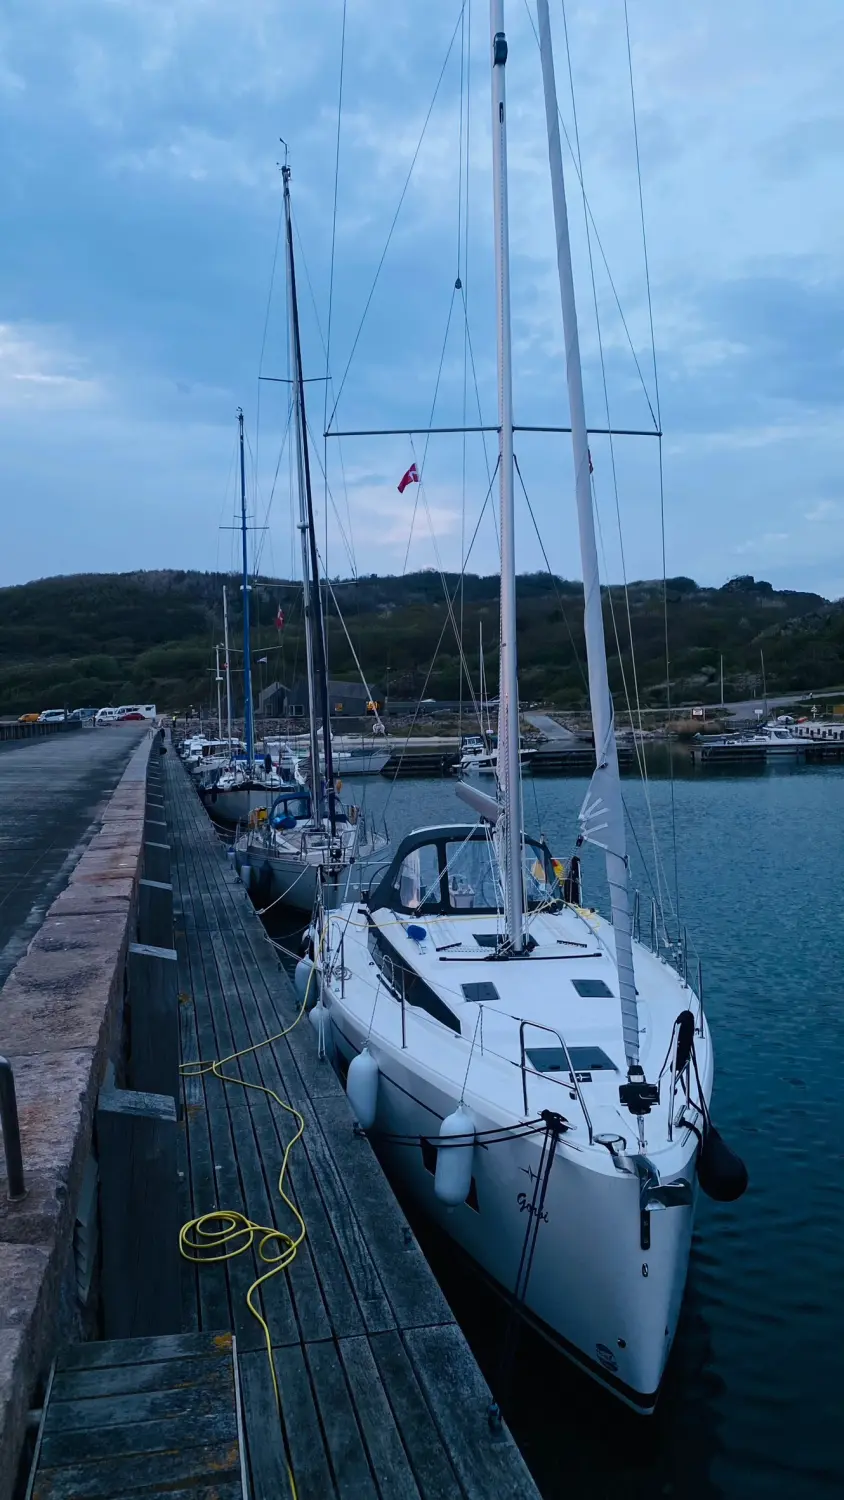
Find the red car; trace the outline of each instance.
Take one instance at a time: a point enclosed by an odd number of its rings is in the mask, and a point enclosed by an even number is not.
[[[145,715],[140,712],[127,712],[119,715],[116,722],[120,723],[132,721],[145,721]]]

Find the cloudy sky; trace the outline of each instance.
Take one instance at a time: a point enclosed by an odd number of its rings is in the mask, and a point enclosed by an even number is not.
[[[0,17],[0,106],[4,167],[0,211],[0,401],[3,507],[0,583],[87,569],[226,566],[231,562],[235,409],[242,403],[248,424],[250,505],[267,570],[288,571],[292,553],[285,387],[257,381],[287,371],[283,274],[272,275],[280,202],[280,136],[290,147],[318,506],[327,504],[320,472],[335,168],[343,0],[7,0]],[[668,568],[714,584],[739,571],[838,597],[844,593],[844,217],[842,199],[844,9],[838,0],[713,0],[691,9],[665,0],[629,0],[664,446]],[[455,0],[348,0],[330,349],[330,409],[339,428],[439,425],[495,420],[487,9]],[[601,349],[612,425],[648,427],[655,402],[622,0],[567,0],[568,35],[586,193],[648,391],[643,390],[600,252],[593,246],[600,341],[577,181],[566,157],[590,424],[606,425]],[[519,423],[565,423],[567,412],[538,55],[525,0],[507,0],[514,372]],[[328,441],[330,571],[401,571],[417,490],[398,496],[395,482],[425,443],[404,437]],[[456,564],[485,497],[488,456],[477,438],[432,438],[408,565]],[[568,440],[520,436],[516,451],[551,564],[568,577],[578,573]],[[614,451],[626,569],[631,579],[661,572],[657,442],[619,438]],[[609,576],[622,571],[610,448],[597,437],[591,445]],[[562,116],[573,139],[574,122],[560,0],[552,4]],[[541,566],[539,546],[524,502],[519,502],[519,566]],[[496,567],[495,529],[486,514],[469,566]],[[351,362],[350,354],[417,146],[418,156]],[[459,267],[468,306],[468,324],[453,283]]]

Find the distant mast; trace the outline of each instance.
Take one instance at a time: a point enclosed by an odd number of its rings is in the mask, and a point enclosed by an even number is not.
[[[222,591],[223,607],[224,643],[226,684],[226,713],[228,746],[230,758],[232,753],[232,730],[231,726],[232,712],[232,698],[230,657],[227,600],[227,591],[224,584]]]
[[[309,616],[313,675],[309,684],[309,705],[313,727],[316,705],[314,700],[317,693],[323,725],[323,748],[328,818],[332,835],[336,828],[336,794],[334,780],[325,638],[313,504],[295,268],[290,193],[290,168],[286,163],[283,168],[286,245],[294,367],[293,373],[299,440],[300,521],[307,544],[303,549],[306,589],[306,611]],[[319,757],[317,752],[313,767],[314,800],[319,802]],[[312,726],[312,746],[317,738]]]
[[[244,421],[243,411],[238,408],[241,500],[243,623],[244,653],[244,735],[246,744],[247,776],[252,774],[254,759],[254,734],[251,667],[250,619],[247,539],[246,485],[245,476]]]

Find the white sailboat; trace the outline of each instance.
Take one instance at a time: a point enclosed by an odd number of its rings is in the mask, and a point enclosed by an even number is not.
[[[360,1125],[372,1130],[391,1174],[543,1335],[629,1405],[645,1414],[654,1408],[675,1332],[687,1274],[698,1179],[715,1197],[737,1197],[747,1176],[708,1121],[714,1055],[700,997],[663,957],[634,940],[613,717],[607,678],[585,421],[547,1],[538,4],[565,337],[597,766],[580,814],[580,838],[604,849],[612,908],[610,922],[582,904],[578,858],[564,873],[546,846],[524,834],[519,761],[505,84],[506,50],[502,0],[491,0],[492,99],[500,434],[501,642],[498,798],[465,784],[457,789],[481,821],[419,829],[404,839],[387,870],[361,900],[320,914],[314,948],[322,985],[312,1018],[342,1074]]]
[[[298,462],[299,528],[301,543],[308,687],[310,787],[283,788],[272,800],[268,812],[258,813],[253,825],[234,840],[235,865],[250,890],[264,904],[281,900],[301,910],[312,911],[319,894],[337,890],[341,879],[356,861],[385,846],[386,838],[372,834],[358,807],[343,808],[335,785],[324,631],[312,497],[290,202],[290,167],[283,167],[287,267],[294,377],[293,395]],[[322,718],[322,745],[318,715]]]

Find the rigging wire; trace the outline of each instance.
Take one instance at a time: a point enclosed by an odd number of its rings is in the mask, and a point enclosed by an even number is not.
[[[437,372],[428,423],[428,428],[432,428],[442,374],[457,289],[456,284],[452,289],[445,330]],[[430,431],[426,434],[421,463],[417,467],[420,482],[416,488],[409,532],[402,572],[402,577],[405,574],[411,545],[427,456],[431,435]],[[416,458],[412,432],[409,437]]]
[[[587,207],[581,144],[566,7],[566,0],[561,0],[561,6],[573,123],[576,163],[582,197],[589,269],[598,344],[602,391],[607,428],[611,429],[610,399],[589,216]],[[621,516],[615,444],[611,430],[608,436],[612,487],[616,519],[633,684],[633,691],[640,738],[637,748],[637,761],[644,786],[651,824],[654,855],[658,878],[659,855],[649,793],[647,764],[641,744],[643,725],[637,666]],[[626,701],[633,725],[633,715],[623,662],[623,654],[615,614],[612,589],[608,588],[609,605],[618,652]],[[598,513],[596,482],[593,472],[591,484],[596,517]]]
[[[365,304],[330,416],[326,426],[327,432],[335,416],[363,328],[401,211],[432,114],[459,29],[467,0],[462,0],[459,12],[436,83],[433,94],[399,199]]]
[[[653,422],[655,432],[659,432],[659,425],[636,351],[623,310],[621,302],[591,207],[586,194],[569,134],[558,104],[557,109],[558,120],[576,172],[596,244],[604,266],[619,316]],[[539,49],[539,37],[528,0],[523,0],[537,47]]]
[[[410,742],[439,650],[449,624],[449,616],[447,612],[436,644],[407,734],[400,755],[397,773]],[[498,467],[496,464],[476,523],[463,566],[462,573],[464,573],[473,549],[491,494]],[[387,796],[384,809],[385,816],[397,782],[398,774],[396,774]],[[452,597],[452,604],[456,596],[457,586]]]
[[[628,5],[624,0],[624,11],[631,107],[636,163],[644,268],[652,357],[657,422],[661,433],[662,424],[653,312],[653,307],[643,190],[637,113]],[[666,672],[666,709],[669,722],[671,715],[671,690],[668,613],[663,446],[660,436],[658,453],[659,475],[659,501],[663,581],[663,609],[664,649]],[[675,896],[675,905],[679,932],[680,912],[673,743],[669,739],[669,773]]]
[[[258,365],[259,377],[256,404],[256,506],[257,504],[257,461],[260,450],[261,403],[261,389],[262,383],[260,377],[263,372],[263,364],[268,332],[283,217],[283,196],[280,202],[267,299]]]
[[[330,371],[330,349],[332,324],[339,176],[339,170],[345,55],[347,0],[343,0],[340,49],[340,59],[335,158],[328,301],[327,322],[325,345],[325,377],[323,419],[323,473],[325,482],[324,501],[326,524],[326,546],[325,569],[327,578],[328,562],[328,461],[326,437]],[[349,525],[351,533],[351,517],[349,513]]]
[[[299,258],[304,272],[315,320],[317,331],[322,349],[328,360],[328,345],[323,332],[312,281],[310,275],[307,259],[295,216],[291,214]],[[337,438],[337,449],[341,472],[350,542],[348,549],[353,576],[357,579],[357,572],[350,501],[341,440]],[[319,466],[327,487],[327,437],[323,429],[324,462]],[[333,390],[333,380],[329,371],[325,383],[327,394],[329,387]],[[312,445],[316,451],[316,440],[312,432]],[[326,525],[328,511],[326,505]],[[333,501],[336,516],[337,508]]]

